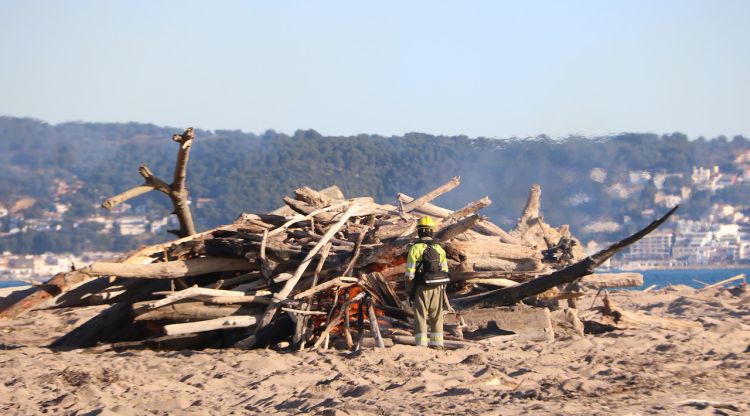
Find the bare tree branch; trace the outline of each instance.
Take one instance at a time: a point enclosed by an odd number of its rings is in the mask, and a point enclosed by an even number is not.
[[[146,164],[142,164],[139,168],[139,173],[145,180],[146,184],[151,186],[155,189],[168,195],[170,194],[170,185],[165,182],[157,177],[153,175],[153,174]]]
[[[142,185],[130,189],[120,194],[114,196],[107,199],[102,203],[102,207],[106,209],[110,210],[117,205],[125,201],[149,192],[155,189],[154,187],[149,185]]]
[[[180,226],[179,230],[169,230],[180,237],[184,237],[195,234],[196,232],[188,202],[188,192],[185,182],[189,154],[194,136],[193,128],[189,128],[181,135],[176,134],[171,138],[180,145],[174,172],[173,183],[169,184],[154,175],[145,164],[140,166],[139,173],[146,181],[143,185],[137,186],[104,201],[102,207],[110,210],[117,205],[130,199],[141,195],[153,190],[159,191],[169,196],[172,202],[174,209],[173,213],[177,216]]]

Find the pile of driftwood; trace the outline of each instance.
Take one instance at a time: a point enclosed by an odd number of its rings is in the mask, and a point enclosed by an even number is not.
[[[111,303],[110,307],[53,343],[52,348],[71,349],[105,344],[117,348],[285,347],[298,349],[334,346],[355,349],[371,344],[381,347],[392,342],[411,343],[411,309],[407,306],[402,280],[407,248],[416,238],[416,222],[423,215],[431,215],[437,222],[435,237],[446,249],[452,277],[449,304],[458,309],[512,305],[524,300],[544,300],[573,299],[580,294],[582,278],[622,248],[659,226],[674,210],[636,234],[592,256],[586,257],[566,226],[554,228],[544,222],[539,209],[541,188],[533,185],[526,205],[515,227],[507,232],[476,213],[491,202],[486,197],[453,211],[433,205],[430,201],[460,185],[458,177],[415,199],[399,193],[396,205],[380,205],[370,197],[346,198],[336,186],[317,191],[306,187],[295,190],[294,197],[284,197],[285,206],[266,214],[242,214],[234,223],[165,243],[143,248],[114,262],[96,262],[80,270],[59,274],[21,299],[0,310],[0,319],[11,319],[28,310],[43,307],[68,307]],[[558,249],[565,251],[561,257],[550,256]]]

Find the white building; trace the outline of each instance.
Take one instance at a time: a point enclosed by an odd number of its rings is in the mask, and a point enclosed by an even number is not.
[[[677,195],[666,195],[661,192],[657,192],[654,197],[654,203],[657,205],[663,206],[670,209],[682,203],[682,197]]]
[[[116,257],[116,253],[100,252],[83,253],[80,257],[69,254],[61,254],[47,253],[39,255],[16,255],[9,252],[3,252],[0,256],[0,279],[27,281],[45,281],[54,275],[61,272],[69,271],[74,264],[77,268],[84,267],[92,262],[105,259],[110,261]]]
[[[123,216],[116,219],[115,222],[119,227],[119,231],[121,235],[137,235],[145,233],[149,228],[149,222],[145,216]]]
[[[640,185],[644,185],[648,183],[652,178],[651,172],[646,171],[628,171],[628,177],[629,183],[634,185],[636,184]]]
[[[622,260],[628,262],[652,263],[667,262],[672,258],[672,248],[674,236],[672,230],[656,230],[630,246],[626,252],[622,255]]]
[[[165,228],[170,225],[170,216],[169,216],[154,220],[150,223],[150,231],[153,233],[157,233]]]
[[[114,220],[100,215],[88,218],[88,222],[94,222],[102,225],[103,228],[101,229],[100,233],[109,233],[112,231],[114,224]]]
[[[727,185],[731,180],[728,183],[726,178],[722,180],[723,175],[719,170],[719,166],[714,166],[711,170],[703,167],[694,167],[691,176],[692,184],[699,190],[706,190],[715,191]]]
[[[673,254],[674,258],[684,264],[699,265],[736,262],[743,259],[747,259],[750,255],[750,241],[746,240],[747,234],[741,228],[739,224],[713,224],[703,221],[679,221],[673,248]]]

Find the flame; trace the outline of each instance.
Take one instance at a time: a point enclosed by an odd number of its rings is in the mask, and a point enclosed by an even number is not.
[[[330,310],[335,306],[330,319],[334,319],[345,302],[363,291],[361,287],[357,285],[353,285],[345,288],[338,289],[338,298],[336,299],[336,295],[337,289],[331,289],[320,294],[318,298],[318,310]],[[350,326],[353,330],[357,329],[358,316],[359,312],[359,303],[354,303],[349,305],[349,309],[348,313],[350,322]],[[320,332],[325,328],[328,317],[327,315],[315,315],[312,319],[314,327],[316,332]],[[373,307],[378,320],[378,325],[382,328],[391,326],[390,321],[383,319],[385,316],[385,312],[377,307]],[[329,335],[342,335],[344,331],[344,317],[341,322],[337,323],[331,331]],[[364,311],[364,320],[369,321],[368,311]],[[334,298],[337,301],[334,306]]]

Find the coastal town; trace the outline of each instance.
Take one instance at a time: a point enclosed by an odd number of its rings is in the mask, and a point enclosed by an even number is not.
[[[748,207],[728,204],[714,203],[708,216],[698,219],[690,219],[680,218],[632,245],[623,253],[611,261],[610,267],[621,269],[673,268],[747,264],[750,263],[750,218],[747,214]],[[722,173],[718,167],[707,168],[694,166],[689,185],[670,189],[664,185],[670,177],[683,177],[679,174],[668,174],[664,173],[651,175],[647,172],[630,173],[631,183],[642,183],[650,180],[658,190],[654,196],[654,205],[670,208],[689,200],[694,191],[707,191],[712,194],[722,189],[733,187],[750,180],[750,151],[739,155],[733,162],[737,169],[734,173]],[[650,208],[644,215],[655,215]]]
[[[610,267],[624,270],[635,269],[662,268],[676,268],[749,264],[750,260],[750,225],[743,223],[716,223],[709,220],[700,221],[680,220],[670,229],[658,230],[630,247],[621,255],[611,261]]]

